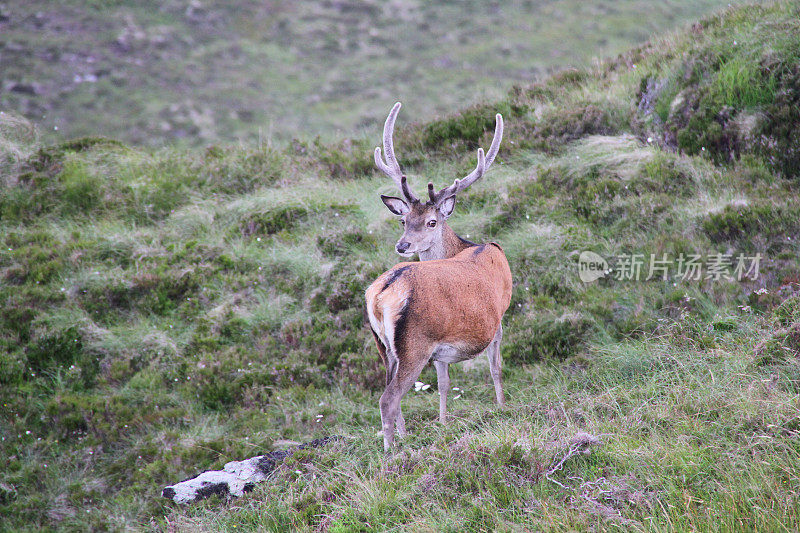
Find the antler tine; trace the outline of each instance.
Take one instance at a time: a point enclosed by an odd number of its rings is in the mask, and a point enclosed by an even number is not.
[[[394,179],[394,176],[391,168],[386,165],[383,160],[380,147],[376,147],[374,151],[374,160],[376,165],[381,171]]]
[[[486,170],[490,167],[499,151],[499,147],[503,136],[504,125],[502,115],[498,113],[496,116],[496,126],[494,136],[488,152],[486,155]]]
[[[412,202],[419,200],[413,193],[408,186],[403,184],[404,177],[394,152],[393,141],[393,132],[396,119],[402,104],[398,101],[393,107],[386,119],[383,132],[383,150],[385,155],[386,161],[383,160],[380,147],[376,147],[374,154],[375,164],[381,171],[392,179],[407,199]]]
[[[504,126],[502,116],[499,112],[496,116],[496,125],[493,139],[488,152],[484,158],[483,148],[478,148],[478,163],[475,169],[468,175],[461,179],[456,179],[453,184],[440,190],[435,196],[434,202],[453,195],[467,188],[473,183],[482,177],[492,164],[499,150],[499,147],[502,140]]]
[[[411,190],[408,183],[406,176],[402,174],[401,179],[401,190],[404,196],[410,201],[414,202],[418,201],[418,199]]]
[[[402,104],[398,101],[393,107],[386,119],[384,126],[383,137],[383,142],[385,157],[389,167],[391,168],[394,175],[399,175],[397,180],[402,174],[394,152],[393,141],[393,132],[396,119]]]
[[[484,152],[482,148],[478,148],[477,154],[478,162],[475,170],[463,179],[455,179],[453,184],[440,190],[435,196],[434,204],[442,200],[451,196],[452,196],[465,189],[473,182],[480,178],[485,172],[486,168]],[[463,183],[469,180],[467,186]]]

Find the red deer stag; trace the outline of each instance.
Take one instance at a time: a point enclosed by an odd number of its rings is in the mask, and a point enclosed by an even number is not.
[[[379,353],[386,367],[386,388],[380,400],[380,407],[385,450],[391,449],[396,426],[401,436],[405,434],[405,423],[399,402],[416,380],[427,363],[432,360],[436,369],[440,401],[439,418],[443,424],[446,419],[446,403],[450,382],[448,364],[474,358],[483,351],[487,352],[497,400],[500,405],[504,404],[501,376],[501,357],[499,347],[502,336],[501,320],[510,303],[512,286],[511,272],[503,250],[496,243],[476,244],[459,237],[445,222],[455,207],[455,195],[482,177],[496,156],[502,136],[503,124],[501,115],[496,115],[496,130],[488,155],[479,147],[477,167],[472,173],[437,192],[428,184],[429,201],[423,204],[412,192],[394,154],[392,136],[395,119],[401,106],[397,102],[386,120],[383,139],[386,162],[382,159],[379,146],[375,151],[375,160],[378,167],[395,181],[405,199],[383,196],[382,200],[392,212],[400,216],[406,230],[395,248],[403,256],[419,255],[421,262],[399,264],[377,278],[366,291],[367,311]]]

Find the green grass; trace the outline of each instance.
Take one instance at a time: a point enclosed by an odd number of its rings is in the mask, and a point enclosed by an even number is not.
[[[97,137],[53,144],[36,136],[33,125],[16,115],[0,114],[0,455],[8,459],[0,473],[0,529],[9,530],[360,530],[638,530],[798,530],[800,270],[797,217],[798,175],[793,164],[797,138],[777,117],[792,117],[798,96],[791,69],[775,69],[763,86],[744,83],[766,64],[789,65],[796,57],[797,2],[729,8],[692,27],[582,70],[569,70],[434,121],[399,125],[395,145],[413,185],[444,184],[474,168],[474,146],[489,144],[495,109],[505,112],[507,134],[494,168],[459,199],[452,225],[470,240],[497,240],[507,252],[514,278],[512,301],[504,322],[506,408],[497,408],[485,361],[453,366],[448,425],[439,425],[435,387],[403,399],[410,434],[391,455],[382,453],[377,405],[385,376],[363,316],[363,290],[398,259],[391,248],[401,229],[377,198],[394,187],[369,164],[373,140],[300,141],[288,144],[145,149]],[[588,249],[617,264],[624,254],[763,254],[759,279],[685,280],[672,269],[668,279],[579,281],[577,260]],[[252,494],[228,503],[215,500],[180,508],[159,497],[163,486],[226,463],[335,433],[345,440],[294,456]],[[555,469],[580,431],[597,436],[601,442]],[[721,124],[716,144],[685,145],[710,139],[709,123]],[[681,83],[647,94],[652,79]],[[427,367],[419,379],[435,385],[435,371]]]
[[[372,429],[341,421],[335,425],[352,437],[348,441],[292,460],[252,494],[223,509],[211,502],[179,510],[172,517],[180,526],[232,531],[237,528],[350,530],[393,528],[465,530],[525,528],[530,530],[601,529],[689,530],[794,529],[798,500],[788,494],[798,486],[796,463],[800,452],[791,440],[797,429],[796,383],[790,376],[774,379],[754,365],[742,335],[760,335],[759,321],[745,320],[741,332],[716,334],[712,351],[688,346],[684,322],[658,336],[621,344],[598,343],[590,352],[592,367],[565,372],[569,367],[553,364],[514,368],[507,379],[510,401],[505,410],[494,406],[484,368],[456,372],[456,381],[464,391],[461,399],[454,400],[452,421],[445,427],[431,420],[435,415],[435,394],[411,393],[405,401],[412,433],[392,457],[383,457]],[[582,431],[602,436],[590,454],[571,457],[549,480],[545,474],[565,454],[570,438]],[[346,421],[354,408],[336,391],[319,397],[335,406]]]
[[[750,58],[735,57],[721,67],[711,88],[711,92],[725,104],[737,108],[755,108],[770,103],[775,99],[779,84],[773,74],[762,74],[757,61]]]

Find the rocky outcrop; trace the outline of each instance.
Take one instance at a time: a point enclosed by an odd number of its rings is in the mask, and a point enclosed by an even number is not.
[[[283,461],[297,450],[320,447],[334,441],[341,440],[342,436],[330,436],[306,443],[290,449],[273,451],[267,454],[240,461],[233,461],[225,464],[222,471],[206,471],[195,477],[184,480],[171,486],[165,487],[162,491],[162,496],[181,504],[189,503],[203,499],[216,494],[225,497],[240,496],[252,490],[256,484],[266,479]]]

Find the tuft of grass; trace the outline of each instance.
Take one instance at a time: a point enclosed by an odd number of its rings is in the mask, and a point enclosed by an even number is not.
[[[735,56],[720,66],[710,88],[711,97],[720,101],[723,105],[738,109],[748,109],[760,107],[774,102],[778,88],[778,83],[774,74],[768,71],[764,73],[759,62],[752,59],[739,56]]]
[[[790,206],[776,205],[741,205],[737,206],[727,205],[722,211],[710,214],[703,222],[703,228],[707,233],[712,242],[719,243],[723,242],[736,244],[739,249],[750,251],[758,249],[772,252],[783,247],[787,240],[791,240],[800,230],[800,212]]]

